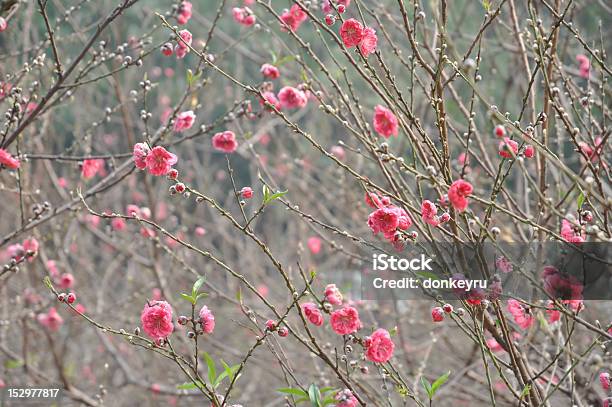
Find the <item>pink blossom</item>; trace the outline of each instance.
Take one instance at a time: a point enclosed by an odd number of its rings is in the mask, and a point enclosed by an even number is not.
[[[528,145],[525,147],[524,154],[526,158],[532,158],[535,154],[535,149],[533,145]]]
[[[323,3],[322,8],[323,12],[328,13],[330,13],[332,10],[329,0],[324,0]],[[335,6],[342,5],[346,8],[350,5],[351,0],[338,0],[333,2],[337,5]]]
[[[465,211],[468,205],[468,201],[467,196],[473,192],[473,188],[471,184],[464,180],[460,179],[453,182],[449,189],[448,193],[448,197],[450,201],[454,208],[460,212]]]
[[[174,132],[181,132],[190,128],[193,126],[196,117],[193,111],[186,111],[178,114],[174,123]]]
[[[372,208],[376,209],[390,205],[390,200],[388,197],[384,197],[386,196],[381,197],[377,194],[374,192],[367,192],[365,195],[365,200],[366,204]]]
[[[6,150],[2,149],[0,149],[0,166],[3,166],[9,169],[16,169],[20,167],[20,161],[9,154]]]
[[[183,58],[189,53],[190,49],[187,47],[182,47],[178,45],[177,44],[174,51],[178,59],[182,59]]]
[[[242,8],[236,7],[232,9],[232,14],[235,21],[245,26],[250,26],[255,23],[256,19],[251,10],[247,7]]]
[[[563,219],[560,234],[563,239],[568,242],[573,243],[583,243],[585,240],[585,235],[580,226],[574,226],[574,224],[567,219]]]
[[[305,303],[301,306],[303,312],[305,316],[309,321],[311,323],[316,326],[320,326],[323,324],[324,320],[323,316],[320,310],[317,305],[311,302]]]
[[[57,331],[63,323],[63,318],[58,314],[56,309],[53,307],[48,310],[47,314],[43,313],[38,315],[37,318],[38,322],[44,327],[51,332]]]
[[[610,374],[606,372],[602,372],[601,374],[600,372],[599,379],[603,390],[610,390],[611,385],[611,381]]]
[[[192,16],[192,3],[188,1],[183,1],[180,5],[178,10],[177,21],[180,25],[186,24]]]
[[[179,48],[186,48],[188,53],[189,47],[190,46],[191,46],[193,38],[192,34],[188,30],[184,29],[179,32],[179,37],[181,37],[177,40],[177,44]]]
[[[512,262],[505,257],[504,256],[500,256],[496,258],[495,263],[496,268],[504,273],[508,273],[512,271],[513,267]]]
[[[0,32],[2,32],[6,30],[8,26],[8,24],[5,18],[0,16]]]
[[[261,106],[266,108],[266,109],[271,111],[273,110],[272,106],[278,110],[282,109],[281,108],[281,103],[274,93],[270,91],[265,91],[267,92],[262,92],[262,97],[259,102]],[[270,105],[266,105],[266,101],[268,104]]]
[[[505,136],[503,140],[499,144],[499,155],[504,158],[512,158],[517,155],[518,151],[518,143]]]
[[[506,136],[506,130],[504,126],[500,124],[495,126],[494,131],[495,136],[502,138]]]
[[[114,231],[122,231],[126,229],[126,223],[124,219],[122,218],[113,218],[111,221],[111,225]]]
[[[32,237],[32,238],[25,239],[22,244],[24,249],[26,253],[31,252],[35,254],[38,252],[39,248],[39,243],[36,239]]]
[[[593,162],[597,162],[602,151],[601,147],[603,140],[600,136],[595,139],[594,148],[588,144],[584,142],[579,142],[578,144],[580,149],[585,156],[588,157],[589,161]]]
[[[266,63],[261,66],[260,72],[264,75],[263,76],[266,78],[271,79],[275,79],[279,78],[280,74],[279,70],[276,66]]]
[[[281,14],[280,18],[285,25],[292,31],[297,31],[302,23],[308,18],[306,13],[298,4],[294,4],[290,9]],[[285,29],[285,27],[282,28]]]
[[[444,312],[443,308],[439,307],[434,307],[431,311],[432,320],[435,322],[440,322],[444,320]]]
[[[133,152],[133,159],[136,167],[141,170],[145,169],[147,165],[146,158],[150,151],[148,146],[144,143],[138,143],[134,145]]]
[[[376,105],[373,120],[373,124],[374,128],[377,133],[385,138],[389,138],[391,135],[396,136],[398,135],[398,121],[396,117],[391,110],[381,105]]]
[[[330,150],[333,155],[339,160],[342,161],[345,159],[346,154],[344,148],[341,146],[336,145],[332,146]]]
[[[313,237],[309,237],[307,241],[307,245],[312,254],[317,254],[321,251],[322,245],[321,239],[315,236],[311,236]]]
[[[278,98],[280,101],[282,109],[289,109],[302,108],[307,105],[308,99],[306,95],[302,90],[289,86],[285,86],[278,92]]]
[[[364,29],[362,24],[357,20],[352,18],[344,21],[340,29],[340,35],[345,46],[348,48],[358,45],[362,39],[364,34]]]
[[[85,179],[90,179],[97,175],[104,167],[104,160],[100,159],[88,159],[83,161],[81,171],[82,177]]]
[[[392,205],[389,205],[378,209],[371,213],[368,218],[368,225],[374,234],[383,233],[388,240],[398,228],[404,230],[408,229],[412,223],[411,219],[403,209]]]
[[[177,163],[178,159],[176,155],[167,151],[164,147],[156,146],[149,153],[146,158],[146,163],[148,172],[152,175],[157,176],[161,176],[166,175],[170,171],[171,167]]]
[[[231,131],[220,132],[215,134],[212,139],[212,144],[215,149],[227,153],[232,153],[236,150],[238,146],[238,142],[236,140],[235,134]]]
[[[584,286],[577,278],[569,274],[563,273],[553,266],[545,266],[542,273],[542,277],[545,292],[551,297],[556,299],[560,299],[568,301],[578,301],[582,300]]]
[[[528,328],[532,325],[535,320],[534,316],[516,299],[509,299],[508,302],[507,308],[514,320],[520,328],[524,330]]]
[[[377,37],[376,32],[373,28],[365,27],[363,31],[361,40],[358,45],[360,50],[365,57],[372,53],[376,50],[377,44]]]
[[[197,236],[204,236],[206,233],[206,231],[204,227],[199,226],[197,227],[196,227],[194,231]]]
[[[577,56],[576,54],[576,59],[579,64],[579,75],[584,78],[589,78],[590,64],[590,62],[587,56],[583,54],[578,54]]]
[[[62,289],[67,289],[72,288],[72,287],[74,283],[74,278],[72,274],[68,273],[63,273],[65,274],[62,274],[58,282],[59,287]]]
[[[205,333],[210,334],[212,333],[215,327],[215,319],[213,314],[205,304],[199,312],[199,320],[203,330]]]
[[[59,275],[59,271],[57,267],[56,262],[53,260],[48,260],[46,263],[46,267],[51,277],[55,277]]]
[[[547,305],[546,314],[547,314],[549,319],[549,323],[553,323],[558,321],[560,320],[561,314],[558,310],[554,308],[554,304],[553,301],[548,301]]]
[[[422,202],[421,208],[421,212],[422,220],[432,226],[437,227],[441,222],[440,218],[437,215],[437,208],[435,204],[428,200]]]
[[[330,323],[333,329],[337,334],[341,335],[345,335],[353,333],[360,329],[362,326],[357,309],[348,305],[343,308],[335,311],[331,313]]]
[[[252,198],[253,194],[253,191],[251,187],[243,187],[240,191],[240,196],[244,199],[248,199]]]
[[[337,407],[358,407],[358,401],[352,392],[348,389],[343,390],[338,392],[334,398],[338,402],[334,405]]]
[[[172,320],[172,316],[173,312],[171,306],[165,301],[155,301],[150,304],[145,304],[141,316],[141,322],[144,332],[150,337],[155,340],[165,339],[173,332],[174,328]]]
[[[367,339],[365,344],[366,348],[366,358],[371,361],[377,363],[385,363],[392,357],[395,346],[387,330],[379,328]]]
[[[325,289],[324,296],[325,294],[325,301],[333,305],[341,305],[343,300],[343,297],[340,291],[336,286],[335,284],[328,284]]]

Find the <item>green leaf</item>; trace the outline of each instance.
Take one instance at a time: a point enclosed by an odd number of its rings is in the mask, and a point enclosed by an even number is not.
[[[206,293],[202,293],[204,292],[197,294],[196,299],[196,301],[200,299],[201,298],[208,296],[208,294]]]
[[[197,384],[193,382],[187,382],[183,384],[179,385],[177,385],[177,389],[182,390],[190,390],[198,388],[198,387],[202,388],[205,386],[199,381],[197,381]]]
[[[312,407],[321,407],[321,397],[320,392],[315,383],[311,384],[308,390],[308,395],[311,402]]]
[[[334,387],[328,386],[329,387],[324,387],[320,389],[320,392],[323,396],[326,392],[327,393],[334,390]]]
[[[206,278],[205,276],[202,276],[195,281],[192,287],[192,292],[191,296],[194,298],[197,298],[197,295],[199,290],[203,284],[205,282]]]
[[[491,3],[490,5],[490,0],[483,0],[482,2],[484,9],[488,12],[490,11]]]
[[[433,397],[438,389],[440,387],[447,381],[449,377],[451,372],[449,370],[447,373],[437,378],[431,386],[432,396]]]
[[[440,276],[432,272],[420,271],[422,272],[416,272],[415,274],[420,277],[426,279],[436,280],[440,280]]]
[[[308,394],[303,390],[295,388],[280,388],[275,391],[282,393],[303,397],[308,397]]]
[[[17,360],[10,359],[5,361],[4,366],[7,369],[14,369],[23,366],[23,362],[18,360]]]
[[[45,278],[43,280],[44,283],[47,288],[52,289],[52,284],[49,276],[45,276]]]
[[[195,305],[195,298],[185,293],[180,293],[181,297],[185,299],[191,303]]]
[[[217,376],[216,374],[216,370],[215,363],[211,356],[206,352],[202,352],[203,356],[206,362],[208,369],[208,378],[210,382],[210,383],[214,385]]]
[[[431,386],[427,379],[423,376],[421,376],[421,382],[422,386],[425,390],[427,393],[429,399],[431,400],[433,395],[432,393]]]
[[[284,64],[292,61],[295,60],[295,56],[291,55],[287,55],[287,56],[281,58],[275,61],[274,65],[278,67]]]
[[[577,199],[577,206],[579,210],[581,209],[583,205],[585,200],[585,196],[583,192],[581,190],[580,194]]]
[[[192,84],[193,78],[193,71],[191,69],[187,69],[186,76],[187,82],[190,86]]]
[[[527,396],[531,389],[531,385],[529,383],[525,385],[521,393],[520,398],[521,399],[522,399],[526,396]]]
[[[265,186],[264,187],[264,202],[263,200],[264,205],[265,205],[276,199],[277,199],[285,195],[289,191],[283,191],[277,192],[273,194],[270,194],[270,190]]]

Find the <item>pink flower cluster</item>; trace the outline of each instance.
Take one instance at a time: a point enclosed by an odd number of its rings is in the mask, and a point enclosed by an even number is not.
[[[260,71],[265,78],[270,79],[276,79],[280,77],[280,73],[279,68],[271,64],[266,63],[261,66],[261,67]]]
[[[184,29],[179,32],[179,39],[177,40],[177,44],[174,50],[178,59],[184,58],[190,51],[190,47],[192,43],[193,39],[192,35],[189,30]]]
[[[437,214],[438,209],[434,203],[428,200],[424,200],[421,205],[421,212],[422,220],[428,224],[435,227],[450,220],[450,215],[446,212],[439,216]]]
[[[212,144],[215,149],[222,152],[227,153],[233,153],[237,149],[238,145],[234,132],[230,131],[220,132],[215,134],[212,139]]]
[[[242,25],[247,26],[251,26],[256,22],[256,18],[251,9],[247,7],[239,8],[241,7],[236,7],[232,9],[232,14],[235,21]]]
[[[16,169],[20,167],[20,162],[19,160],[15,158],[5,150],[4,149],[0,149],[0,167],[4,167],[10,169]]]
[[[468,205],[468,195],[473,192],[473,188],[471,184],[463,179],[460,179],[453,182],[450,187],[448,192],[448,196],[449,200],[453,206],[457,211],[461,212],[466,210]]]
[[[63,319],[58,313],[56,309],[53,307],[48,310],[48,313],[42,313],[37,316],[37,321],[45,328],[50,332],[54,332],[58,330],[63,323]]]
[[[311,236],[313,237],[309,237],[307,241],[307,245],[312,254],[319,254],[322,248],[322,244],[321,239],[315,236]]]
[[[83,178],[87,180],[95,177],[98,173],[102,173],[104,170],[104,165],[105,163],[103,159],[87,159],[82,162],[81,168],[81,174]]]
[[[323,3],[322,8],[323,12],[328,13],[332,11],[332,8],[329,0],[324,0]],[[351,0],[333,0],[337,7],[340,5],[344,6],[345,10],[350,4]]]
[[[404,209],[391,204],[387,197],[380,198],[374,193],[370,193],[366,195],[366,203],[376,209],[368,216],[368,225],[374,234],[383,233],[384,237],[398,248],[401,247],[400,235],[396,231],[401,230],[406,230],[412,225],[412,221],[409,215]]]
[[[349,389],[345,389],[338,392],[335,397],[336,402],[335,407],[355,407],[359,404],[353,393]]]
[[[289,109],[302,108],[307,105],[308,99],[306,92],[294,87],[289,86],[285,86],[279,91],[278,95],[278,99],[280,102],[281,108],[285,109]]]
[[[172,319],[173,313],[171,306],[165,301],[156,301],[145,305],[141,314],[141,322],[144,332],[150,337],[156,341],[167,338],[173,331],[174,327]]]
[[[182,112],[178,114],[174,123],[174,127],[173,128],[175,132],[182,132],[192,127],[195,121],[196,116],[192,110],[188,111]]]
[[[324,296],[325,294],[325,301],[333,305],[338,305],[336,306],[342,305],[343,298],[342,294],[335,284],[328,284],[325,289]]]
[[[593,162],[597,162],[602,151],[602,144],[603,140],[600,136],[594,139],[594,148],[588,144],[584,142],[578,143],[580,149],[585,156],[588,157],[589,161]]]
[[[346,335],[354,333],[363,327],[362,326],[357,309],[351,306],[346,306],[331,313],[330,322],[332,328],[338,335]]]
[[[291,31],[297,31],[301,25],[308,17],[305,11],[298,4],[294,4],[290,9],[283,12],[280,17],[285,26],[283,28],[284,30],[287,26]]]
[[[573,224],[570,220],[566,219],[562,219],[561,229],[560,234],[563,239],[568,242],[573,243],[583,243],[585,240],[585,236],[584,232],[581,227]]]
[[[580,54],[576,55],[576,61],[577,61],[579,65],[579,75],[583,78],[589,79],[590,67],[590,62],[587,56],[583,54]]]
[[[389,138],[391,135],[396,136],[398,135],[398,121],[396,117],[391,110],[381,105],[376,105],[373,120],[373,125],[376,132],[385,138]]]
[[[38,253],[39,243],[34,237],[25,239],[21,244],[18,243],[8,246],[7,251],[10,258],[16,261],[20,261],[21,260],[31,252],[31,256],[27,260],[32,261],[34,256]]]
[[[344,21],[340,29],[340,35],[345,46],[349,48],[357,46],[363,55],[366,57],[375,51],[377,46],[377,38],[376,31],[372,28],[363,26],[360,22],[352,18]]]
[[[205,304],[199,312],[199,322],[204,332],[208,334],[212,333],[215,327],[215,319],[213,314]]]
[[[500,141],[498,150],[501,157],[506,158],[511,158],[515,157],[518,153],[518,143],[508,137],[504,137],[502,141]]]
[[[530,327],[534,323],[535,319],[534,317],[526,307],[516,299],[508,299],[507,309],[512,316],[514,320],[521,329],[526,329]]]
[[[304,303],[301,307],[305,317],[309,320],[309,322],[316,326],[321,326],[324,321],[323,315],[320,310],[315,303],[310,302]]]
[[[371,361],[377,363],[385,363],[392,357],[395,346],[388,331],[382,328],[380,328],[375,331],[365,340],[366,354],[366,358]]]
[[[180,5],[179,4],[177,19],[178,24],[183,25],[187,23],[192,16],[192,3],[188,1],[182,1]]]
[[[176,155],[167,151],[164,147],[157,146],[150,150],[146,143],[138,143],[134,145],[133,152],[133,159],[136,167],[142,170],[146,169],[151,175],[158,176],[163,176],[168,174],[172,167],[177,163],[178,159]]]

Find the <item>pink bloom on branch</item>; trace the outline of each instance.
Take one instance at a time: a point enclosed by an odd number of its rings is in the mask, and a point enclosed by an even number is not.
[[[383,207],[390,205],[390,200],[389,198],[384,196],[380,197],[377,193],[373,192],[366,192],[365,197],[365,201],[367,205],[374,209],[380,208]]]
[[[283,13],[280,17],[283,23],[288,26],[291,31],[297,31],[302,23],[308,18],[306,13],[298,4],[294,4],[291,8]],[[285,29],[285,27],[282,28]]]
[[[124,219],[120,218],[113,218],[111,222],[111,227],[112,225],[113,230],[118,231],[122,231],[126,229],[126,223]]]
[[[518,154],[518,143],[505,136],[503,140],[499,144],[499,155],[504,158],[512,158]]]
[[[63,323],[63,318],[58,314],[56,309],[52,307],[46,314],[39,314],[37,317],[38,322],[44,327],[51,332],[57,331]]]
[[[325,289],[324,296],[325,294],[325,301],[333,305],[341,305],[343,300],[343,297],[340,291],[336,286],[335,284],[328,284]]]
[[[282,109],[290,109],[301,108],[307,105],[308,99],[306,95],[302,90],[289,86],[285,86],[278,92],[278,98],[280,101]]]
[[[362,38],[358,45],[359,48],[363,55],[366,57],[375,51],[377,46],[377,39],[376,32],[373,28],[367,27],[363,31]]]
[[[323,316],[320,310],[317,305],[311,302],[305,303],[301,306],[303,312],[305,316],[309,321],[311,323],[316,326],[320,326],[323,324],[324,320]]]
[[[468,182],[464,180],[460,179],[453,182],[449,189],[448,193],[448,197],[450,201],[454,208],[460,212],[466,210],[468,203],[468,195],[472,193],[473,189],[472,185]]]
[[[266,78],[271,79],[275,79],[279,78],[280,74],[279,70],[276,66],[266,63],[261,66],[260,72],[264,75],[263,76]]]
[[[428,200],[422,202],[421,208],[421,212],[422,220],[432,226],[437,227],[441,223],[440,219],[437,215],[437,208],[435,204]]]
[[[133,159],[136,167],[141,170],[145,169],[147,165],[146,158],[150,150],[148,146],[144,143],[138,143],[134,145],[133,152]]]
[[[184,1],[180,4],[178,12],[177,21],[180,25],[186,24],[188,21],[192,16],[192,3],[188,1]]]
[[[389,332],[385,329],[379,328],[365,341],[366,351],[366,358],[371,361],[377,363],[385,363],[392,357],[395,345],[391,339]]]
[[[495,136],[499,138],[502,138],[506,136],[506,130],[504,126],[500,124],[495,126],[494,131]]]
[[[5,18],[4,17],[0,17],[0,32],[2,32],[6,30],[8,26],[8,24]]]
[[[336,394],[337,395],[333,398],[338,402],[334,405],[337,407],[358,407],[358,401],[352,392],[348,389],[344,389]]]
[[[528,310],[529,309],[525,307],[517,300],[509,298],[507,308],[514,320],[521,329],[526,329],[530,327],[533,323],[535,319]]]
[[[177,39],[177,44],[179,48],[187,48],[188,50],[189,46],[191,46],[193,38],[192,34],[188,30],[184,29],[179,32],[179,39]]]
[[[579,64],[579,75],[584,78],[589,78],[590,64],[588,57],[583,54],[578,54],[577,56],[576,54],[576,59]]]
[[[177,163],[178,159],[176,155],[167,151],[164,147],[156,146],[150,152],[147,156],[145,160],[147,169],[150,174],[156,176],[163,176],[167,174],[173,166]]]
[[[343,308],[335,311],[331,313],[330,323],[334,332],[340,335],[344,335],[351,334],[362,328],[362,326],[357,309],[351,306],[347,306]]]
[[[307,245],[312,254],[317,254],[321,251],[322,245],[321,239],[315,236],[313,236],[307,239]]]
[[[396,117],[391,110],[381,105],[377,105],[375,109],[373,121],[374,128],[377,133],[385,138],[389,138],[391,135],[396,136],[398,135],[398,121]]]
[[[61,289],[68,289],[72,287],[74,283],[74,278],[72,274],[68,273],[63,273],[65,274],[62,274],[59,280],[58,284]]]
[[[528,145],[525,147],[524,154],[526,158],[532,158],[535,154],[535,149],[533,145]]]
[[[440,322],[444,320],[444,313],[445,315],[443,308],[439,307],[434,307],[431,311],[432,320],[435,322]]]
[[[591,162],[597,162],[601,153],[602,149],[601,145],[603,140],[600,136],[595,139],[594,148],[588,144],[584,142],[579,142],[578,144],[581,151]]]
[[[250,26],[255,23],[256,19],[251,10],[247,7],[242,8],[236,7],[232,9],[232,14],[235,21],[245,26]]]
[[[273,92],[267,91],[262,93],[263,98],[260,99],[260,105],[271,111],[273,110],[272,106],[278,110],[282,109],[281,108],[281,103]],[[267,101],[269,105],[266,104]]]
[[[238,142],[236,140],[235,134],[231,131],[220,132],[215,134],[212,139],[212,144],[215,149],[227,153],[232,153],[236,150],[238,146]]]
[[[97,175],[104,167],[104,160],[100,159],[88,159],[83,161],[82,166],[81,172],[84,179],[90,179]]]
[[[252,198],[253,194],[253,191],[251,187],[243,187],[240,191],[240,196],[244,199],[248,199]]]
[[[199,312],[200,323],[204,332],[208,334],[212,333],[215,327],[215,319],[213,314],[205,304]]]
[[[324,0],[323,3],[322,8],[323,12],[328,13],[330,13],[332,10],[329,0]],[[334,0],[334,4],[336,4],[336,6],[343,5],[346,9],[350,4],[351,0]]]
[[[188,111],[182,112],[177,115],[174,125],[174,132],[181,132],[190,128],[193,126],[196,117],[193,111]]]
[[[381,232],[388,238],[398,229],[406,230],[411,226],[412,221],[407,213],[401,208],[391,205],[377,209],[368,216],[368,225],[374,234]]]
[[[364,26],[357,20],[352,18],[345,20],[340,29],[340,35],[345,46],[348,48],[358,45],[362,39],[364,35]]]
[[[20,161],[9,154],[6,150],[2,149],[0,149],[0,166],[3,166],[9,169],[16,169],[20,167]]]
[[[173,332],[174,328],[172,320],[172,307],[165,301],[156,301],[151,303],[151,305],[147,304],[146,303],[141,314],[141,322],[144,332],[150,337],[155,340],[165,339]]]
[[[601,374],[600,372],[599,378],[602,388],[607,391],[608,390],[610,390],[611,386],[611,381],[610,374],[606,372],[602,372]]]
[[[585,235],[580,226],[574,226],[574,224],[567,219],[563,219],[562,222],[560,234],[563,239],[568,242],[573,243],[583,243],[585,240]]]

